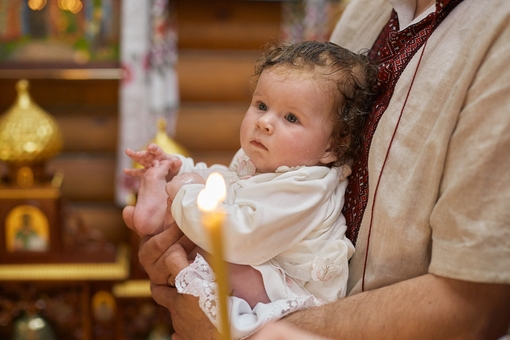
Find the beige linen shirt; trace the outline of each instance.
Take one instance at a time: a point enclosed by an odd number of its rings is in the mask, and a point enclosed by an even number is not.
[[[365,276],[365,290],[374,289],[428,273],[474,282],[510,283],[510,0],[464,0],[451,12],[430,37],[398,128],[397,122],[422,50],[418,51],[399,79],[389,106],[380,121],[373,139],[369,156],[369,199],[356,245],[356,251],[351,261],[348,290],[353,294],[360,292],[366,253],[368,257]],[[370,48],[388,19],[392,8],[386,0],[351,0],[332,36],[332,41],[354,51]],[[387,162],[381,174],[381,169],[394,132],[395,136],[390,148]],[[367,253],[367,242],[372,209],[373,217],[369,248]],[[380,182],[376,200],[374,205],[374,189],[380,176]]]

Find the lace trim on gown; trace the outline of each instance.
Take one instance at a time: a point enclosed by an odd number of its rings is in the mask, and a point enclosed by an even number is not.
[[[192,295],[199,298],[199,305],[212,323],[219,329],[219,324],[217,286],[213,270],[201,255],[197,254],[194,262],[180,272],[176,278],[175,285],[179,293],[184,294]],[[253,325],[247,326],[245,321],[238,322],[233,319],[237,316],[242,317],[246,312],[245,308],[247,304],[246,302],[238,311],[232,310],[237,304],[233,304],[232,299],[239,299],[234,297],[229,300],[229,314],[231,318],[230,323],[232,330],[232,335],[240,339],[244,339],[252,334],[260,328],[266,323],[270,321],[279,319],[290,313],[303,309],[321,305],[322,304],[318,299],[311,295],[306,295],[272,302],[268,304],[259,304],[251,311],[256,316],[253,320]],[[241,329],[236,329],[236,325],[242,323]]]

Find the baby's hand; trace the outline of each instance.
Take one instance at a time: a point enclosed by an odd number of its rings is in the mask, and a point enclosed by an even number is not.
[[[154,235],[164,230],[166,225],[174,223],[171,215],[167,218],[167,204],[168,197],[165,191],[165,186],[167,182],[166,177],[169,171],[172,161],[167,160],[159,161],[155,159],[151,167],[146,170],[144,175],[141,179],[138,191],[138,195],[136,204],[132,213],[132,224],[135,231],[142,235]],[[124,220],[129,222],[131,212],[129,208],[124,210],[123,215]]]
[[[185,173],[175,176],[171,181],[167,183],[165,189],[168,196],[171,201],[173,201],[181,187],[187,184],[205,184],[206,180],[201,176],[198,173],[192,172],[190,173]]]
[[[136,162],[143,166],[144,168],[148,168],[152,166],[152,163],[156,160],[161,161],[173,158],[174,156],[167,154],[163,151],[161,147],[153,143],[150,143],[145,150],[138,151],[134,151],[128,148],[125,152],[127,156],[128,156]]]
[[[165,153],[158,145],[152,143],[147,146],[146,150],[138,151],[134,151],[130,149],[126,149],[125,153],[132,159],[144,167],[143,169],[124,169],[124,173],[130,176],[139,177],[143,177],[148,168],[152,168],[154,161],[167,161],[167,160],[172,162],[167,175],[167,181],[170,181],[178,172],[182,164],[181,160],[177,157],[173,155]]]

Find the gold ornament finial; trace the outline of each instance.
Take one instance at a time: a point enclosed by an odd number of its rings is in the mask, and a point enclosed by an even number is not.
[[[3,161],[11,167],[11,171],[15,173],[20,169],[25,166],[33,168],[35,172],[35,178],[39,178],[38,171],[36,168],[40,168],[43,163],[58,153],[61,149],[63,144],[61,135],[58,127],[54,119],[44,110],[33,101],[29,93],[29,82],[24,79],[18,81],[16,85],[17,97],[14,103],[0,118],[0,161]]]
[[[62,147],[62,140],[58,126],[52,117],[32,100],[28,92],[29,84],[27,80],[24,79],[17,82],[16,86],[17,94],[17,99],[13,105],[4,114],[0,121],[0,160],[9,163],[31,164],[47,160],[58,153]]]
[[[157,122],[157,132],[155,138],[149,143],[154,143],[160,146],[166,153],[171,154],[179,154],[185,156],[189,155],[188,151],[177,143],[167,135],[166,130],[167,121],[163,118],[159,118]]]

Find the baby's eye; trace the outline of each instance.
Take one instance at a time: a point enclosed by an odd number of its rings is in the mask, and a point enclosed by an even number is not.
[[[267,107],[265,103],[259,102],[258,105],[258,109],[262,111],[267,111]]]
[[[298,118],[293,114],[289,114],[285,116],[285,119],[291,123],[296,123],[298,122]]]

